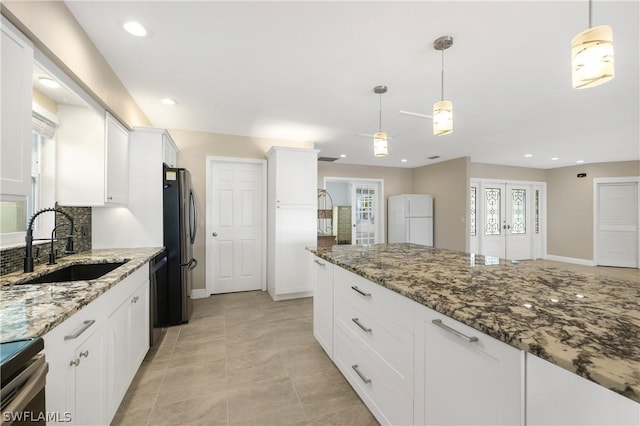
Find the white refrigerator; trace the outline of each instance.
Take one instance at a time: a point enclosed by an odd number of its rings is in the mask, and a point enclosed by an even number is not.
[[[404,194],[388,196],[388,243],[399,243],[403,242],[419,244],[429,246],[433,246],[433,197],[430,195],[418,194]]]

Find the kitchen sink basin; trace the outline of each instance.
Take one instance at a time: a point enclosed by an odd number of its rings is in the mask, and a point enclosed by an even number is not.
[[[27,284],[48,283],[74,281],[87,280],[92,280],[101,277],[127,262],[117,262],[115,263],[76,264],[74,264],[51,272],[42,276],[20,283],[21,284]]]

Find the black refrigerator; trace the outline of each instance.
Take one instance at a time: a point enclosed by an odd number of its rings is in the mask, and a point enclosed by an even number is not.
[[[191,179],[189,171],[183,168],[170,168],[165,165],[164,169],[163,196],[163,210],[164,244],[167,253],[166,274],[166,283],[157,287],[155,320],[153,326],[158,327],[182,324],[188,322],[192,309],[192,304],[190,296],[192,287],[192,272],[198,263],[193,257],[193,246],[196,236],[197,218],[196,201],[191,186]]]

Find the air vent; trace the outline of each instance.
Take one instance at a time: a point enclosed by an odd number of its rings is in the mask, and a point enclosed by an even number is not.
[[[437,155],[433,156],[427,157],[427,159],[432,160],[440,158],[440,156]]]
[[[318,157],[318,161],[329,162],[334,162],[339,159],[338,158],[330,157]]]

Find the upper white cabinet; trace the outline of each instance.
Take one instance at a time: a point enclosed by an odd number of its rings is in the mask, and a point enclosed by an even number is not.
[[[310,149],[274,147],[267,152],[268,182],[268,215],[267,286],[269,293],[274,300],[310,296],[313,290],[311,277],[313,272],[305,251],[305,247],[316,246],[317,230],[317,151]]]
[[[163,163],[167,164],[170,167],[177,167],[177,155],[178,149],[175,143],[169,134],[165,130],[162,135],[162,143],[163,159]]]
[[[105,189],[106,203],[126,204],[128,200],[129,172],[129,131],[113,117],[108,113],[106,113],[105,136]]]
[[[56,196],[60,205],[90,206],[119,205],[126,204],[128,200],[129,170],[129,132],[107,112],[105,118],[94,110],[87,107],[58,105],[59,126],[56,133]]]
[[[163,206],[163,162],[171,166],[171,158],[175,158],[175,144],[166,130],[154,128],[135,127],[130,134],[129,151],[129,180],[128,185],[129,199],[127,206],[130,214],[125,215],[119,214],[112,209],[93,209],[92,216],[92,247],[97,248],[126,247],[152,247],[163,246],[163,216],[157,212],[162,212]]]
[[[1,113],[0,172],[0,193],[17,196],[25,197],[30,193],[31,181],[31,132],[33,48],[29,41],[2,18],[1,31],[1,57],[2,69],[0,73],[1,77],[1,104],[0,109]]]

